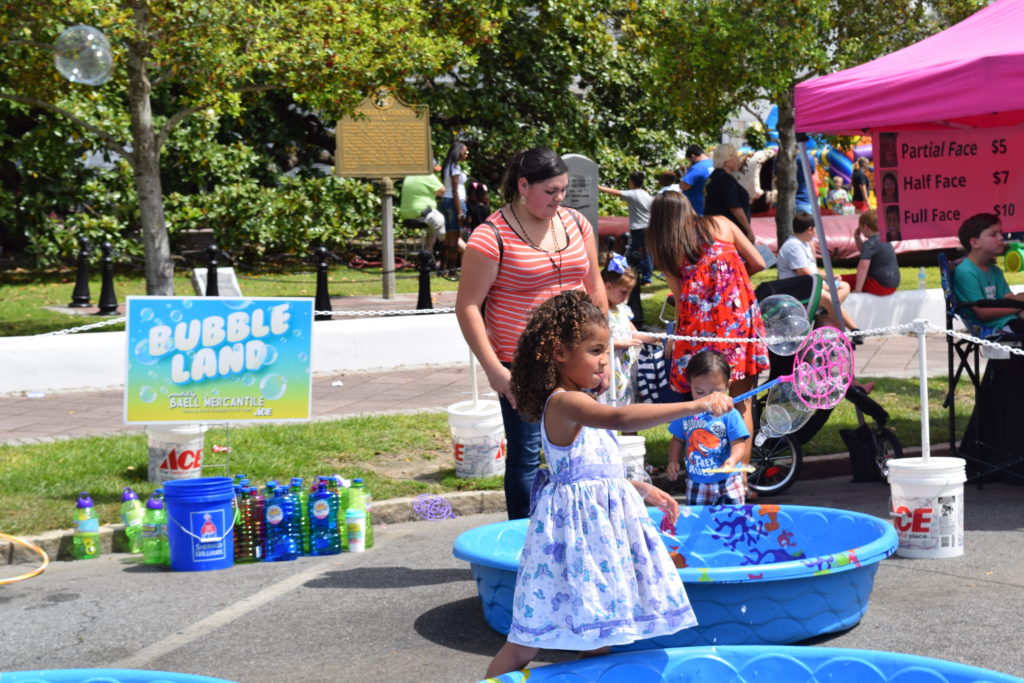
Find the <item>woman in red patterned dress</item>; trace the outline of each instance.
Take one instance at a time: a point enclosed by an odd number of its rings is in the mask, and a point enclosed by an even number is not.
[[[765,336],[765,330],[749,276],[765,268],[764,261],[754,246],[739,227],[721,216],[698,216],[685,196],[678,193],[664,193],[653,200],[647,236],[647,247],[657,269],[663,271],[676,303],[677,319],[676,334],[701,337],[732,337],[746,339]],[[731,368],[730,394],[736,396],[753,388],[759,373],[769,367],[767,349],[763,342],[750,343],[674,341],[669,380],[676,391],[690,393],[684,373],[688,360],[701,349],[710,348],[724,354]],[[736,404],[750,433],[754,434],[750,399]],[[752,440],[748,440],[743,462],[749,463]]]

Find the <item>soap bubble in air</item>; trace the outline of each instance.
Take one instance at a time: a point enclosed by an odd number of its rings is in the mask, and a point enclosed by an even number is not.
[[[71,82],[94,86],[103,85],[111,79],[113,72],[113,62],[110,44],[103,32],[93,26],[77,25],[64,30],[54,43],[56,69]]]
[[[790,356],[796,352],[802,340],[811,330],[811,325],[805,308],[798,300],[791,296],[783,294],[777,294],[765,298],[759,304],[768,339],[775,338],[798,338],[793,341],[772,341],[766,342],[771,352],[781,356]]]

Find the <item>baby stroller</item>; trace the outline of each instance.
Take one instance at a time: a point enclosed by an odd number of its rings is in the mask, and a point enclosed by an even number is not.
[[[853,481],[883,481],[888,473],[888,460],[902,457],[902,447],[896,434],[886,426],[890,414],[860,386],[851,386],[844,397],[854,405],[859,426],[852,430],[838,430],[849,451]],[[765,440],[761,445],[752,447],[751,463],[757,470],[748,476],[748,485],[764,496],[782,493],[792,485],[799,475],[803,457],[802,446],[812,439],[829,419],[832,409],[817,410],[803,427],[793,433]],[[809,321],[814,325],[822,292],[822,279],[818,276],[806,275],[763,283],[755,289],[755,296],[759,302],[774,294],[788,294],[802,303],[807,308]],[[780,356],[769,351],[769,380],[792,373],[793,356]],[[755,427],[759,425],[767,394],[761,393],[753,401],[752,411]],[[874,426],[869,425],[864,416],[870,417],[874,422]]]

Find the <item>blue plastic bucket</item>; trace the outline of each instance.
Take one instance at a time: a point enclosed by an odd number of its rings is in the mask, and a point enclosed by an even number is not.
[[[232,567],[234,563],[234,547],[233,530],[234,520],[232,479],[225,477],[210,477],[193,479],[167,481],[163,484],[168,521],[168,534],[171,569],[177,571],[201,571],[222,569]]]

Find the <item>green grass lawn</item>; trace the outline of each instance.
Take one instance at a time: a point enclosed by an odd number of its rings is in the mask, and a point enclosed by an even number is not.
[[[422,414],[361,417],[296,425],[264,425],[233,429],[211,428],[206,435],[205,475],[216,476],[229,473],[215,466],[224,457],[211,453],[213,445],[231,445],[230,474],[246,473],[254,486],[270,479],[286,480],[299,475],[308,481],[316,475],[338,473],[347,478],[362,476],[377,500],[428,493],[442,494],[462,490],[501,490],[501,477],[462,479],[455,477],[446,415],[439,413]],[[147,481],[148,457],[144,434],[76,439],[44,444],[0,446],[0,531],[20,535],[70,527],[72,508],[80,490],[90,492],[103,523],[118,522],[121,488],[131,486],[144,498],[156,487]],[[891,413],[890,425],[905,447],[920,445],[918,390],[915,380],[879,378],[871,395]],[[804,450],[809,455],[846,451],[837,430],[858,426],[851,403],[843,402]],[[945,390],[945,378],[929,379],[929,409],[932,443],[944,441],[947,412],[940,406]],[[664,426],[645,430],[647,462],[663,469],[667,459],[668,435]],[[973,393],[965,391],[956,394],[962,429],[973,403]],[[398,470],[420,471],[418,476],[394,477]]]

